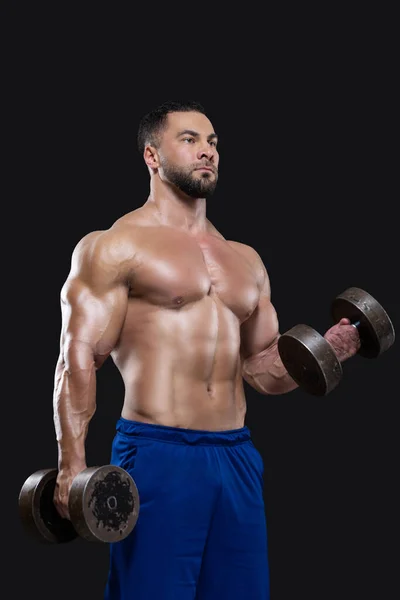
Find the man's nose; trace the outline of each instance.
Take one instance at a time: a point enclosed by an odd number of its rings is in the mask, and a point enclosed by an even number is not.
[[[214,156],[214,149],[209,146],[205,146],[201,148],[200,148],[198,152],[198,158],[200,159],[204,157],[205,157],[209,160],[213,160]]]

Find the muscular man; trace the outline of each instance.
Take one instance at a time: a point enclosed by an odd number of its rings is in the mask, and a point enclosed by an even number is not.
[[[251,246],[225,239],[206,217],[206,200],[214,193],[218,178],[218,137],[201,104],[168,102],[146,115],[139,124],[138,145],[150,175],[150,194],[142,206],[118,219],[109,229],[91,232],[81,239],[72,253],[71,269],[61,292],[62,322],[60,353],[55,375],[54,418],[58,447],[58,477],[53,501],[61,515],[68,518],[68,495],[73,478],[86,467],[85,440],[96,406],[96,372],[110,355],[123,377],[125,396],[111,451],[111,462],[124,468],[135,478],[142,505],[136,527],[124,540],[110,545],[110,570],[104,598],[108,600],[230,600],[247,598],[262,600],[269,598],[269,573],[263,487],[263,461],[245,424],[246,406],[243,379],[261,394],[284,394],[298,387],[282,365],[277,349],[279,334],[278,317],[271,301],[270,280],[260,256]],[[355,354],[360,344],[357,330],[344,319],[325,333],[342,361]]]

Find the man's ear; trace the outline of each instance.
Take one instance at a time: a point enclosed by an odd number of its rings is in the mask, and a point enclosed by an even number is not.
[[[160,163],[158,153],[155,147],[150,145],[146,145],[144,152],[144,160],[147,166],[152,169],[156,169],[159,167]]]

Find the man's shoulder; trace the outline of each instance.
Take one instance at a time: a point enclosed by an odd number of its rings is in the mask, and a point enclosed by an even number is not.
[[[80,238],[75,246],[75,251],[93,250],[95,248],[104,249],[117,243],[124,239],[128,241],[134,239],[135,231],[139,231],[141,227],[146,225],[145,219],[138,208],[120,217],[111,224],[108,228],[89,231]]]
[[[262,259],[259,254],[254,247],[246,243],[241,242],[234,240],[229,240],[226,241],[229,245],[240,253],[253,262],[258,262]]]
[[[253,262],[257,262],[261,260],[259,253],[250,245],[246,243],[224,237],[215,227],[210,221],[208,221],[209,231],[211,234],[227,243],[234,249]]]
[[[231,240],[228,240],[228,242],[232,247],[238,251],[240,255],[244,257],[248,262],[256,275],[257,279],[259,282],[260,286],[264,286],[267,281],[269,282],[269,276],[267,272],[267,269],[261,256],[255,248],[248,244]]]
[[[130,227],[121,225],[118,226],[114,225],[107,229],[101,230],[93,230],[84,235],[76,244],[72,252],[72,259],[73,263],[87,262],[93,265],[98,264],[106,264],[119,263],[132,256],[135,252],[136,243],[135,228],[132,224]]]
[[[149,213],[145,206],[143,205],[125,214],[120,217],[111,225],[110,230],[121,229],[128,227],[143,227],[149,225],[151,221],[149,217]]]

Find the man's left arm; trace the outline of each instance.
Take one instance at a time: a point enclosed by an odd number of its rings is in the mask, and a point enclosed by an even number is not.
[[[264,265],[258,265],[261,281],[261,291],[258,304],[252,314],[241,326],[241,343],[242,375],[246,382],[261,394],[272,395],[282,394],[293,390],[299,386],[288,373],[281,360],[278,350],[278,341],[280,337],[278,315],[271,301],[270,282]]]
[[[252,314],[241,326],[241,342],[242,376],[248,384],[262,394],[269,395],[275,395],[287,393],[299,387],[287,371],[281,360],[278,349],[278,341],[280,337],[278,315],[271,301],[271,293],[269,277],[260,257],[256,254],[255,266],[259,275],[260,289],[260,296],[258,304]],[[332,346],[339,360],[343,362],[355,354],[361,345],[357,329],[351,324],[349,320],[344,318],[325,332],[324,337]]]

